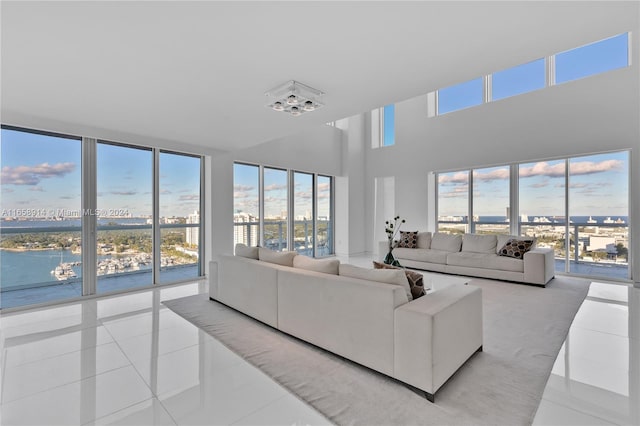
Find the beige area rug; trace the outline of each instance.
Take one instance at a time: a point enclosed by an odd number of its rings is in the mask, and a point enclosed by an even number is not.
[[[437,392],[434,405],[400,383],[376,372],[282,333],[219,303],[209,300],[207,295],[199,295],[163,302],[171,309],[214,337],[335,423],[341,425],[525,425],[532,423],[553,364],[574,317],[588,291],[589,281],[560,276],[543,288],[483,279],[471,279],[469,284],[481,287],[483,291],[484,325],[484,351],[476,354]]]

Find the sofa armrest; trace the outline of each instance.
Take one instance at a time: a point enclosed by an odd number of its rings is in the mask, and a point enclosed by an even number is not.
[[[537,284],[543,286],[553,278],[555,274],[555,259],[553,249],[549,248],[536,248],[525,253],[523,257],[524,265],[524,281],[527,283]]]
[[[218,261],[209,261],[209,295],[210,299],[217,300],[218,296]]]
[[[483,337],[482,289],[471,285],[458,284],[445,287],[395,309],[394,316],[394,377],[433,395],[469,357],[482,347]]]

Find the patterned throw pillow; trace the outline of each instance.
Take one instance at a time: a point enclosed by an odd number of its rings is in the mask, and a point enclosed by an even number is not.
[[[499,255],[504,256],[510,257],[518,259],[523,259],[524,254],[532,248],[534,241],[529,239],[528,240],[522,239],[509,239],[505,244],[499,251]]]
[[[373,265],[375,269],[399,269],[404,270],[407,280],[409,284],[412,296],[414,300],[426,294],[424,289],[423,276],[422,274],[399,267],[394,266],[374,261]]]
[[[400,231],[400,239],[397,245],[398,248],[417,248],[418,238],[418,231],[412,232],[406,231]]]

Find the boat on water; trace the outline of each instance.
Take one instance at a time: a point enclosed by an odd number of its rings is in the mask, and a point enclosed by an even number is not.
[[[55,269],[50,272],[59,281],[63,281],[65,280],[77,278],[77,274],[75,272],[72,268],[74,266],[80,266],[82,262],[78,261],[70,262],[63,262],[63,254],[61,250],[60,255],[60,263]]]
[[[61,263],[51,272],[57,280],[62,281],[70,279],[77,278],[77,274],[73,270],[70,264],[65,263]]]
[[[598,223],[596,219],[595,221],[592,217],[593,216],[589,216],[589,220],[588,218],[587,223],[592,224]]]

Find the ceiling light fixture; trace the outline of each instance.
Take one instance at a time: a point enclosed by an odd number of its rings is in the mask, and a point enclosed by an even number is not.
[[[294,116],[302,115],[303,113],[313,111],[323,106],[321,99],[324,93],[318,90],[292,80],[265,93],[269,100],[267,106],[273,110],[286,112]]]

